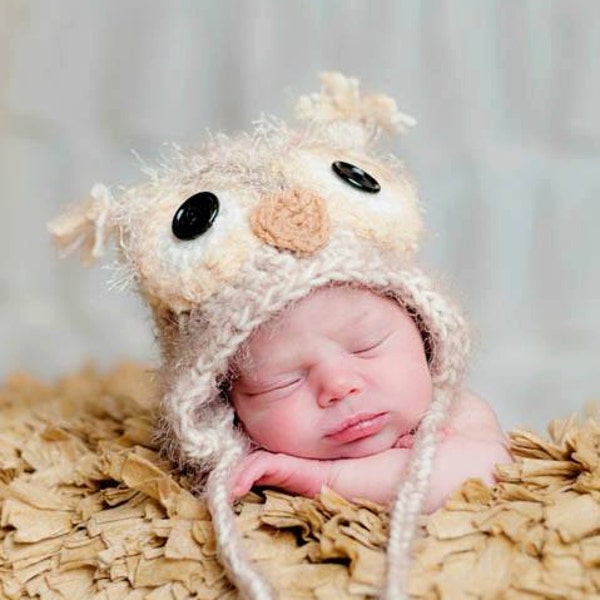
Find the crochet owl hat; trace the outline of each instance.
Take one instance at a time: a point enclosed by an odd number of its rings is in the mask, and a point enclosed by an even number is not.
[[[372,149],[380,131],[399,132],[415,122],[398,111],[394,100],[379,94],[361,94],[357,80],[337,73],[324,73],[321,92],[299,98],[296,115],[306,124],[293,129],[273,119],[261,119],[250,134],[212,136],[198,152],[187,156],[174,146],[171,157],[157,170],[146,168],[147,181],[113,195],[105,186],[95,185],[88,200],[72,208],[49,225],[56,242],[66,253],[81,248],[84,264],[102,255],[106,242],[113,236],[119,251],[119,279],[137,289],[151,308],[162,353],[160,436],[165,453],[178,465],[192,471],[212,513],[222,561],[243,594],[250,598],[272,598],[272,589],[244,554],[228,498],[227,480],[230,469],[250,448],[244,432],[234,425],[234,411],[221,390],[231,359],[253,330],[317,288],[335,283],[352,283],[396,299],[413,316],[426,342],[434,388],[434,400],[416,435],[411,462],[392,509],[385,597],[397,599],[404,595],[408,558],[433,461],[438,429],[459,389],[469,343],[462,317],[426,276],[415,267],[414,258],[423,229],[418,196],[399,163],[391,157],[381,158]]]

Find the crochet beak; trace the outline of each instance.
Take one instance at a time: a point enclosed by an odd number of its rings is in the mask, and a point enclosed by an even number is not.
[[[308,256],[315,253],[326,245],[330,238],[331,227],[329,215],[325,203],[321,197],[315,193],[300,189],[294,189],[287,193],[267,196],[262,199],[254,209],[250,216],[251,227],[254,234],[261,240],[271,246],[280,250],[287,250],[299,256]]]

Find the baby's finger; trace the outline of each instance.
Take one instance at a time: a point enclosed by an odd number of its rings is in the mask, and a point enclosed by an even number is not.
[[[263,474],[260,457],[256,453],[247,457],[240,463],[233,468],[229,480],[229,499],[232,501],[248,493],[252,487]]]
[[[241,482],[243,483],[238,483],[230,489],[229,496],[229,501],[232,502],[239,498],[244,496],[249,493],[253,485],[247,482]]]
[[[230,479],[229,490],[229,500],[232,501],[247,494],[251,489],[254,483],[254,479],[251,473],[246,472],[242,472],[232,479]]]

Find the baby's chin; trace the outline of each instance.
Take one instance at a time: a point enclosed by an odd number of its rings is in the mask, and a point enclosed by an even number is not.
[[[333,459],[354,458],[361,458],[381,453],[394,448],[394,443],[392,442],[383,444],[379,443],[375,443],[369,440],[362,444],[354,444],[347,448],[340,448],[334,455],[329,458]]]
[[[398,437],[397,435],[378,435],[361,439],[350,443],[316,448],[312,452],[300,453],[290,453],[305,458],[328,460],[361,458],[381,453],[398,446],[396,444]]]

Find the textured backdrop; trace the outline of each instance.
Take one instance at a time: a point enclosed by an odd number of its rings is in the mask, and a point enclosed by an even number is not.
[[[600,211],[600,3],[581,0],[439,0],[285,0],[196,1],[138,0],[0,0],[0,244],[0,376],[18,368],[52,378],[91,358],[104,367],[123,357],[157,360],[147,315],[136,298],[107,290],[107,269],[82,270],[77,260],[60,262],[50,245],[44,224],[66,203],[84,198],[94,181],[126,185],[141,176],[131,148],[150,161],[158,159],[163,141],[194,143],[206,129],[235,131],[246,127],[263,112],[288,117],[296,95],[317,89],[317,72],[334,69],[360,77],[366,87],[393,95],[402,109],[418,118],[420,125],[404,138],[388,145],[405,159],[420,185],[431,233],[422,261],[449,281],[470,316],[477,337],[470,385],[496,406],[505,427],[524,422],[537,427],[600,396],[600,242],[597,237]]]

